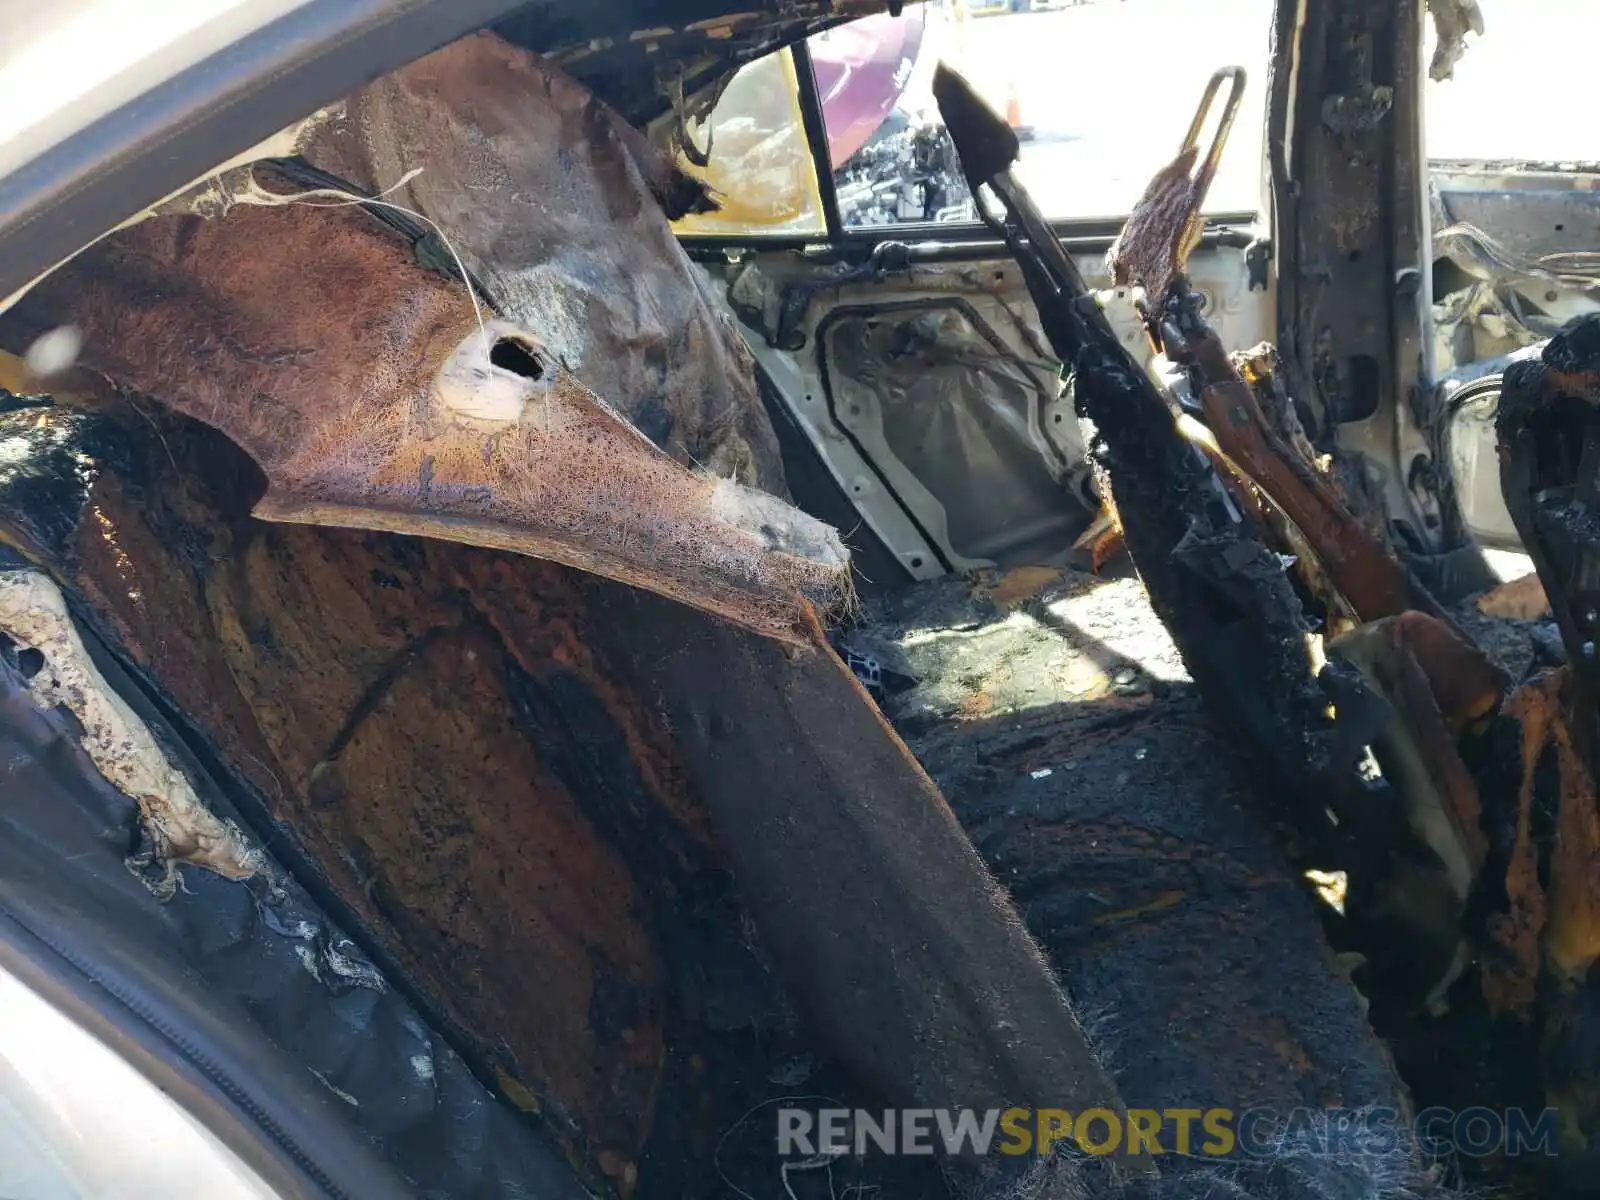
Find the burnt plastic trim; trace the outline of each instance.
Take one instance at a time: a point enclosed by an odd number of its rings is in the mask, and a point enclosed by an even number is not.
[[[153,64],[142,96],[58,143],[0,181],[0,298],[14,293],[116,225],[225,161],[372,79],[522,8],[525,0],[311,0],[304,7],[245,35],[211,56],[168,78]]]
[[[376,980],[353,941],[304,893],[289,870],[296,862],[271,856],[250,881],[227,880],[201,868],[182,868],[181,887],[165,899],[151,893],[148,842],[133,801],[106,781],[80,746],[81,729],[58,710],[40,710],[10,641],[0,638],[0,757],[10,764],[0,787],[0,961],[165,1090],[287,1197],[412,1195],[581,1197],[588,1194],[538,1123],[498,1101],[423,1008],[410,1004],[395,974]],[[180,730],[169,727],[89,628],[79,625],[85,648],[111,688],[131,707],[216,816],[237,822],[243,817],[193,755]],[[335,965],[330,949],[358,966],[356,974]],[[34,974],[16,966],[12,957],[27,958]]]
[[[261,846],[330,921],[378,970],[387,984],[410,1004],[441,1043],[455,1053],[490,1097],[498,1095],[497,1064],[486,1059],[467,1030],[456,1023],[433,998],[415,986],[391,948],[373,934],[360,915],[316,864],[295,830],[274,813],[272,804],[228,767],[193,721],[169,702],[146,675],[104,638],[95,614],[69,593],[66,600],[90,659],[110,685],[139,718],[154,728],[167,727],[173,738],[165,747],[182,761],[192,777],[200,777],[231,810],[219,808],[226,815],[236,815]],[[5,566],[32,566],[24,560]]]

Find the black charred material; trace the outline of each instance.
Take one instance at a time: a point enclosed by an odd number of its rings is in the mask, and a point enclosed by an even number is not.
[[[126,448],[104,423],[88,419],[84,413],[57,406],[45,396],[15,396],[0,388],[0,439],[8,447],[4,462],[0,464],[0,494],[16,503],[16,521],[29,543],[47,553],[62,553],[80,523],[87,507],[89,490],[107,459],[124,469],[128,467]]]
[[[827,650],[797,653],[714,620],[685,625],[682,606],[655,602],[637,590],[614,588],[595,593],[615,630],[623,630],[641,687],[655,710],[668,714],[733,863],[743,898],[791,995],[830,1044],[848,1047],[840,1056],[853,1075],[896,1103],[939,1106],[1098,1105],[1121,1110],[1114,1084],[1091,1055],[1066,1001],[933,783],[879,719],[858,721],[866,695],[844,664]]]
[[[962,167],[970,188],[975,195],[981,185],[1009,170],[1020,154],[1020,144],[1016,133],[972,88],[965,78],[941,62],[936,69],[932,88],[941,116],[961,158]]]
[[[1600,544],[1600,316],[1585,316],[1572,322],[1546,346],[1540,358],[1514,363],[1505,371],[1496,425],[1503,494],[1520,538],[1532,559],[1559,626],[1568,661],[1574,665],[1579,701],[1574,723],[1593,765],[1600,693]]]
[[[1301,800],[1285,814],[1312,842],[1353,868],[1381,847],[1395,847],[1406,840],[1395,818],[1398,808],[1357,780],[1350,766],[1360,744],[1324,717],[1334,680],[1315,676],[1305,641],[1307,621],[1281,558],[1265,544],[1258,528],[1234,505],[1209,461],[1177,432],[1170,411],[1142,371],[1108,335],[1108,342],[1082,350],[1073,369],[1079,415],[1094,424],[1091,453],[1109,478],[1128,548],[1157,613],[1168,627],[1214,716],[1240,733],[1239,745],[1263,773],[1266,786]],[[1359,719],[1363,708],[1348,699],[1337,707],[1345,720]],[[1326,806],[1339,816],[1337,830],[1326,823]]]
[[[1071,259],[1009,169],[1017,151],[1014,136],[955,73],[941,70],[935,92],[964,164],[996,173],[979,181],[1005,206],[1003,218],[985,211],[985,220],[1002,236],[1021,266],[1053,350],[1070,371],[1080,417],[1092,423],[1091,453],[1108,476],[1128,547],[1156,611],[1172,635],[1216,717],[1240,732],[1239,744],[1256,760],[1270,789],[1302,799],[1290,816],[1305,836],[1341,862],[1403,841],[1397,808],[1365,789],[1336,751],[1336,735],[1325,715],[1328,701],[1314,676],[1305,639],[1308,623],[1281,561],[1239,509],[1204,454],[1180,435],[1166,401],[1116,335]],[[1336,828],[1325,817],[1329,807],[1339,816]]]
[[[556,58],[633,123],[643,125],[671,111],[674,93],[690,96],[712,86],[742,64],[771,53],[775,46],[803,43],[806,37],[829,27],[882,10],[883,0],[790,0],[739,10],[720,0],[666,0],[646,6],[607,2],[575,4],[533,0],[494,28],[505,39],[547,57]],[[668,73],[677,75],[672,87],[666,86]]]
[[[825,647],[795,653],[671,603],[658,603],[545,562],[429,539],[257,522],[247,515],[261,482],[247,458],[215,432],[146,400],[91,412],[52,408],[0,414],[13,461],[0,474],[0,551],[15,545],[58,579],[70,602],[212,768],[249,823],[487,1080],[528,1110],[596,1194],[623,1194],[709,1196],[733,1187],[756,1195],[774,1176],[771,1099],[787,1094],[830,1097],[844,1107],[1120,1107],[1114,1083],[1094,1059],[1056,978],[933,785],[843,666]],[[835,1167],[838,1188],[934,1196],[941,1165],[912,1156]]]

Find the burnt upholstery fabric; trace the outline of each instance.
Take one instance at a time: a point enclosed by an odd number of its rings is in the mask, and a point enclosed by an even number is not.
[[[313,165],[373,192],[384,191],[414,169],[421,173],[384,197],[431,219],[493,295],[504,316],[532,330],[585,386],[620,410],[641,432],[679,461],[782,495],[785,487],[776,439],[759,399],[750,357],[706,277],[693,268],[668,223],[668,212],[697,203],[671,162],[581,84],[526,51],[487,33],[461,40],[373,83],[349,98],[342,112],[316,130],[300,151]]]

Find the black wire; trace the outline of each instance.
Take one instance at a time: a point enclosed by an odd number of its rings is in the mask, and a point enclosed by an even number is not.
[[[379,202],[358,205],[369,217],[403,237],[417,250],[432,239],[442,242],[442,235],[429,225],[337,175],[320,169],[301,157],[262,159],[262,163],[292,182],[313,189],[332,189],[358,199]],[[446,267],[420,260],[422,264],[453,280],[463,281],[489,309],[502,311],[490,289],[461,261],[444,246],[450,265]]]

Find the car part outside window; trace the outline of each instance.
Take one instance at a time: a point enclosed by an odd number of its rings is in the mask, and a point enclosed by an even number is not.
[[[1204,208],[1207,213],[1254,213],[1261,209],[1266,75],[1270,58],[1271,0],[1055,0],[1016,0],[1008,7],[974,11],[963,1],[907,7],[902,16],[874,15],[816,34],[809,40],[843,228],[913,222],[970,222],[977,218],[931,94],[932,71],[941,59],[957,70],[1019,131],[1023,151],[1015,172],[1051,221],[1119,218],[1131,211],[1152,176],[1177,154],[1197,99],[1215,69],[1241,64],[1250,77],[1226,152]]]
[[[787,48],[745,65],[734,74],[704,121],[690,121],[684,135],[698,147],[692,152],[704,165],[680,152],[680,166],[708,183],[718,193],[721,209],[710,214],[690,214],[672,223],[680,236],[824,236],[826,227],[814,160],[802,119],[794,54]]]

